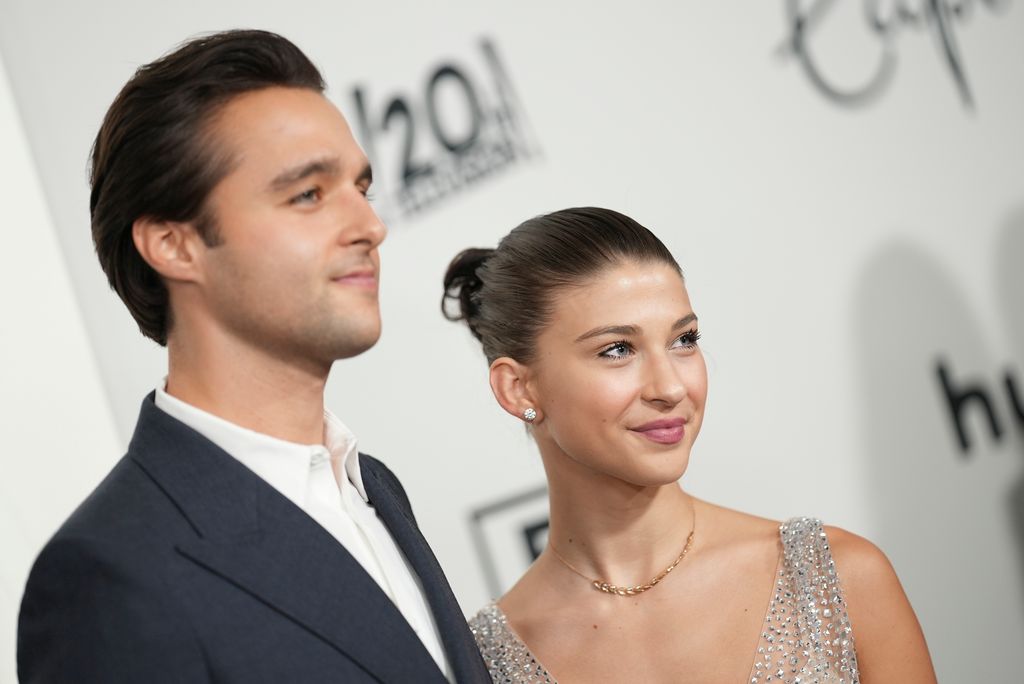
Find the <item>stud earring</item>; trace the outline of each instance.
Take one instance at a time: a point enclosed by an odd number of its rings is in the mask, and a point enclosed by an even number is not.
[[[523,418],[526,422],[531,423],[536,419],[537,413],[535,409],[531,407],[527,407],[523,412]]]

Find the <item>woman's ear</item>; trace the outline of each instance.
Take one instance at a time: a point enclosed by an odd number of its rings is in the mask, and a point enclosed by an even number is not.
[[[537,399],[529,381],[529,367],[509,357],[500,357],[491,364],[489,375],[490,384],[495,397],[505,411],[525,422],[536,424],[544,418]]]
[[[187,223],[156,220],[149,217],[140,217],[132,224],[132,237],[136,248],[143,260],[166,280],[195,281],[200,277],[198,266],[198,243],[202,240],[191,224]]]

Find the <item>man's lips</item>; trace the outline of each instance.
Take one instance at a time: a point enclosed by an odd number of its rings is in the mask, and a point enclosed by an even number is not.
[[[377,284],[376,272],[371,269],[355,271],[338,276],[332,278],[332,281],[340,284],[366,288],[376,288]]]
[[[681,418],[673,418],[669,419],[661,419],[654,421],[632,428],[630,430],[652,441],[663,444],[675,444],[682,440],[685,433],[685,420]]]

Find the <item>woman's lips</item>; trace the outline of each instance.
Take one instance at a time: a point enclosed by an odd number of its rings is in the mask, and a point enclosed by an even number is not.
[[[631,429],[631,430],[648,439],[654,442],[662,444],[675,444],[682,440],[685,434],[685,419],[677,418],[679,419],[663,419],[651,422]]]

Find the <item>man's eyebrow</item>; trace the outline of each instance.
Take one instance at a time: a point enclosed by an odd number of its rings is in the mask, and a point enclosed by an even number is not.
[[[310,161],[285,170],[272,180],[269,187],[273,191],[280,191],[301,180],[317,174],[336,175],[340,174],[340,163],[335,157]]]
[[[640,326],[630,325],[612,325],[610,326],[602,326],[591,330],[576,338],[576,343],[607,334],[612,334],[624,336],[635,336],[639,334],[641,330]],[[697,319],[697,317],[694,313],[690,313],[676,321],[672,326],[672,330],[677,330],[685,327]]]

